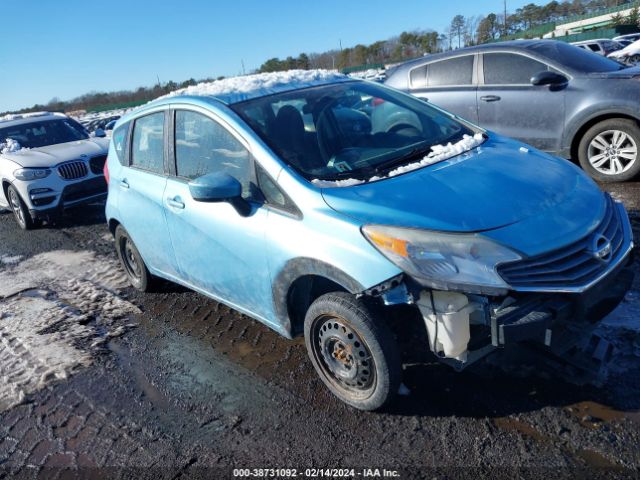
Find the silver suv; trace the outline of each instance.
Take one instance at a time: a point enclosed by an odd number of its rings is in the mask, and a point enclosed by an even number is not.
[[[99,131],[92,138],[79,123],[63,114],[43,112],[21,115],[6,116],[0,119],[0,208],[11,209],[20,227],[26,230],[39,226],[43,221],[54,221],[65,208],[106,198],[107,187],[103,171],[108,149],[108,139],[99,137],[105,134]]]

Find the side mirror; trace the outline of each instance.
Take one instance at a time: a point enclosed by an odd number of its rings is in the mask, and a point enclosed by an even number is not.
[[[225,173],[212,173],[197,178],[189,182],[189,189],[192,197],[195,201],[212,203],[217,202],[226,202],[231,204],[241,216],[247,216],[251,213],[251,208],[248,202],[242,198],[242,186],[240,182],[232,176]]]
[[[97,137],[102,138],[106,137],[106,134],[104,130],[100,128],[99,128],[94,131],[94,136]]]
[[[535,86],[543,86],[547,85],[552,86],[563,86],[568,83],[568,79],[564,76],[555,72],[551,71],[543,71],[531,77],[531,84]]]

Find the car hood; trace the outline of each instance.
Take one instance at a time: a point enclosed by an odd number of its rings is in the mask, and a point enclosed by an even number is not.
[[[624,68],[624,69],[608,72],[590,73],[588,76],[591,78],[600,78],[623,79],[627,79],[636,77],[640,75],[640,67],[634,66],[635,67]],[[623,51],[613,52],[617,54]],[[615,54],[610,54],[610,57],[614,55]]]
[[[100,138],[90,138],[90,139],[64,143],[30,149],[24,149],[11,153],[2,154],[2,157],[6,158],[25,168],[42,168],[51,167],[63,162],[81,158],[83,155],[89,157],[102,154],[107,154],[109,142],[108,139]]]
[[[590,178],[570,162],[553,157],[516,142],[492,134],[488,140],[478,148],[440,163],[384,180],[347,187],[323,188],[322,194],[327,204],[335,210],[367,224],[382,224],[451,232],[481,232],[528,255],[533,255],[568,244],[584,236],[597,225],[604,214],[604,195]]]

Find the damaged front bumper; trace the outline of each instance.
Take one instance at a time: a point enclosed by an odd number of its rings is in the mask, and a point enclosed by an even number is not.
[[[502,347],[521,342],[527,342],[545,346],[551,352],[561,356],[563,349],[568,349],[566,336],[577,337],[576,332],[590,333],[595,324],[616,308],[630,288],[635,274],[630,267],[633,260],[631,250],[621,261],[596,283],[581,292],[511,292],[502,296],[490,296],[438,290],[426,289],[407,277],[397,277],[363,293],[380,297],[386,305],[405,304],[416,304],[426,325],[430,349],[441,361],[461,370]]]

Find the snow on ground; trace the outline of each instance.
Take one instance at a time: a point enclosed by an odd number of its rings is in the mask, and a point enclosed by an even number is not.
[[[267,95],[302,87],[315,85],[327,81],[341,81],[349,78],[335,71],[323,70],[288,70],[290,71],[264,73],[228,78],[211,82],[205,82],[177,90],[158,98],[161,99],[181,95],[204,96],[215,96],[228,103],[233,103],[260,96]]]
[[[0,412],[19,403],[28,395],[59,379],[63,379],[92,363],[92,358],[109,338],[118,336],[133,326],[126,322],[130,314],[139,312],[138,308],[120,296],[118,292],[127,285],[126,278],[115,262],[96,257],[93,252],[54,251],[37,255],[21,262],[19,258],[6,255],[0,256],[5,267],[0,270]]]
[[[479,146],[486,140],[482,133],[478,133],[473,136],[464,135],[463,139],[454,144],[450,143],[446,145],[435,145],[431,147],[431,152],[420,161],[401,166],[391,171],[385,176],[376,176],[372,177],[367,180],[351,179],[332,181],[327,180],[313,179],[312,183],[322,188],[345,187],[361,184],[370,181],[375,181],[409,172],[432,164],[440,162],[461,154]]]

